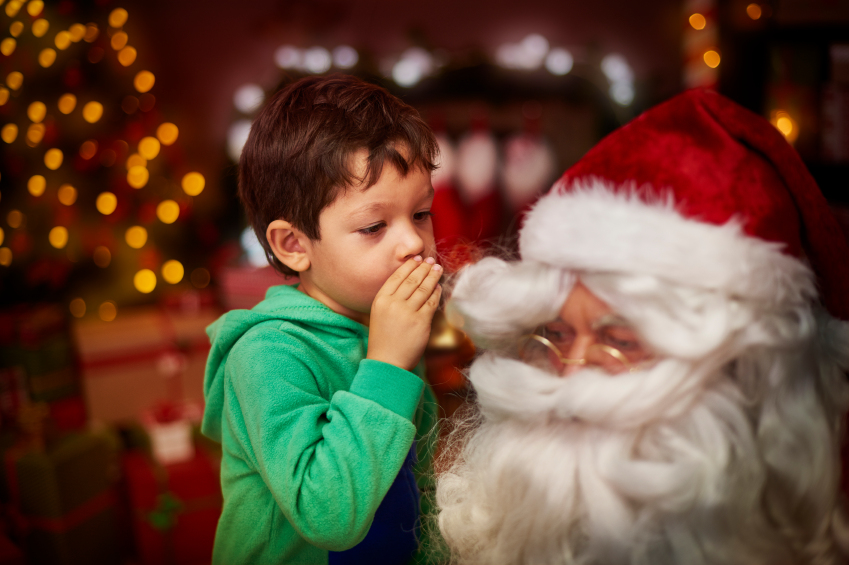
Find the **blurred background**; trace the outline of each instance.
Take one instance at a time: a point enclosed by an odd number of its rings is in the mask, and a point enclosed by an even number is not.
[[[198,435],[204,365],[209,346],[204,328],[228,309],[253,307],[271,285],[294,283],[269,269],[236,199],[238,158],[256,111],[280,87],[303,76],[342,72],[380,84],[418,109],[439,136],[443,165],[435,175],[434,225],[443,262],[451,271],[494,245],[510,249],[523,212],[566,169],[610,131],[688,87],[712,87],[769,120],[800,153],[845,229],[849,226],[849,0],[674,0],[578,2],[543,0],[508,1],[260,0],[239,3],[192,0],[0,0],[0,455],[0,563],[208,563],[221,500],[218,479],[219,448]],[[438,317],[426,355],[430,379],[447,416],[463,402],[466,385],[460,370],[475,354],[472,345]]]

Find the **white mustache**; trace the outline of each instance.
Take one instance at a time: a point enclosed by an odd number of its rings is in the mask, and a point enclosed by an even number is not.
[[[710,361],[697,363],[673,359],[662,360],[653,367],[636,372],[610,375],[600,369],[586,368],[567,377],[559,377],[516,360],[498,356],[489,351],[477,359],[470,369],[469,378],[476,391],[482,414],[493,421],[512,418],[521,420],[558,419],[577,420],[616,429],[630,429],[663,419],[673,419],[686,412],[695,402],[716,370],[716,363]]]

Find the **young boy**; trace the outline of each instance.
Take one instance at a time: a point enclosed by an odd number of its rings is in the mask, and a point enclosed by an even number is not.
[[[256,308],[229,312],[208,328],[212,346],[206,369],[203,433],[223,444],[221,475],[224,504],[216,535],[213,562],[223,564],[407,564],[418,548],[419,491],[429,489],[430,448],[437,412],[434,398],[422,378],[421,359],[441,292],[430,214],[433,193],[430,178],[437,152],[436,140],[416,111],[382,89],[352,77],[336,76],[301,79],[275,95],[254,121],[241,157],[239,191],[250,221],[273,266],[283,273],[299,275],[300,285],[272,287]]]

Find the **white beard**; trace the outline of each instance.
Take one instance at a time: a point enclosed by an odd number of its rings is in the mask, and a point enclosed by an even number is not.
[[[470,373],[480,411],[459,427],[446,451],[450,466],[438,477],[439,526],[457,564],[506,565],[629,564],[652,565],[844,563],[832,532],[839,470],[838,429],[833,410],[823,406],[822,395],[827,393],[809,355],[767,350],[732,366],[716,358],[690,362],[670,358],[643,372],[610,376],[593,368],[559,379],[525,364],[487,353],[476,361]]]

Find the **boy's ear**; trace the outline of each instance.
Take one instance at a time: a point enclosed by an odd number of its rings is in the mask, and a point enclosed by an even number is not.
[[[310,260],[307,252],[308,238],[288,222],[281,219],[271,221],[267,228],[266,236],[273,253],[283,264],[297,272],[302,272],[310,268]]]

